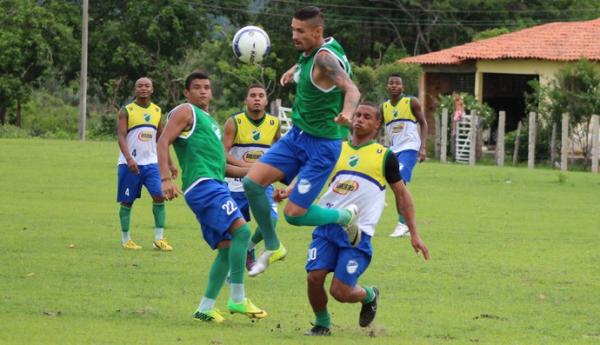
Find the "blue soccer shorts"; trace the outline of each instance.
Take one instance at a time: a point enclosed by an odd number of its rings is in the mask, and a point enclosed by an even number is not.
[[[260,162],[270,165],[282,171],[285,176],[283,182],[288,185],[297,175],[297,183],[288,199],[303,208],[308,208],[315,200],[326,183],[336,163],[341,151],[341,140],[316,137],[305,132],[294,126],[260,158]]]
[[[208,179],[199,183],[185,194],[185,199],[188,205],[195,215],[201,226],[203,237],[208,244],[212,249],[216,249],[218,244],[222,241],[233,239],[229,230],[234,221],[243,216],[230,194],[226,183],[212,179]]]
[[[396,153],[399,164],[400,174],[404,182],[407,184],[411,181],[413,170],[417,163],[418,157],[418,151],[414,150],[406,150]]]
[[[230,192],[232,197],[238,206],[246,222],[250,222],[251,218],[250,208],[247,197],[245,192]],[[266,192],[268,200],[271,205],[271,217],[274,219],[278,219],[278,207],[277,203],[275,203],[273,199],[273,195],[274,187],[271,185],[266,188]]]
[[[353,247],[349,244],[346,232],[339,224],[329,224],[328,225],[320,226],[313,231],[312,240],[309,247],[307,262],[305,267],[307,272],[318,270],[326,270],[330,272],[334,272],[334,276],[345,284],[351,286],[355,286],[359,278],[366,270],[370,263],[372,256],[371,236],[362,233],[361,241],[357,247]]]
[[[138,166],[139,172],[137,175],[132,173],[126,164],[118,164],[118,181],[117,202],[133,203],[135,199],[140,198],[141,194],[142,186],[145,186],[149,193],[154,197],[162,197],[161,181],[158,163],[156,164],[140,165]]]

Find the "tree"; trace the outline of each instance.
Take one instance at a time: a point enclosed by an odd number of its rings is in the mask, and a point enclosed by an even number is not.
[[[61,66],[68,66],[74,63],[78,54],[77,46],[72,27],[60,21],[48,7],[31,0],[5,0],[0,3],[0,33],[0,124],[5,125],[7,121],[7,109],[16,103],[16,111],[13,122],[19,127],[21,123],[21,116],[20,112],[22,103],[26,101],[30,95],[33,87],[38,86],[43,76],[53,68],[61,69]]]

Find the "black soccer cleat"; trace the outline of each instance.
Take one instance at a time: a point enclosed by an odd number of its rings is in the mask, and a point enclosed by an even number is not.
[[[376,315],[377,309],[377,305],[380,293],[378,287],[373,287],[375,298],[371,302],[363,304],[359,316],[359,325],[362,327],[366,327],[370,325],[374,319]]]
[[[329,328],[327,327],[322,326],[318,325],[313,326],[311,329],[304,333],[304,335],[309,336],[330,336],[331,332]]]

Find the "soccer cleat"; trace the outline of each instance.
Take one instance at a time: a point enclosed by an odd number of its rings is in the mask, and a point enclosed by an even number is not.
[[[377,309],[377,305],[380,293],[378,287],[373,287],[374,293],[375,295],[373,301],[363,304],[359,316],[359,324],[361,327],[365,327],[369,326],[374,319],[376,315]]]
[[[246,297],[243,302],[238,303],[234,303],[230,297],[227,304],[227,307],[231,314],[237,313],[246,315],[250,318],[254,318],[259,319],[265,318],[267,315],[266,311],[259,308],[255,305]]]
[[[142,247],[138,245],[130,239],[130,240],[126,241],[128,242],[122,243],[122,247],[125,249],[132,250],[138,250],[142,249]]]
[[[277,261],[284,260],[287,254],[287,250],[281,242],[280,245],[278,249],[274,251],[273,252],[271,256],[269,258],[269,265],[272,264]]]
[[[153,248],[162,251],[171,251],[173,250],[172,246],[169,245],[166,238],[162,238],[164,239],[160,239],[153,242]]]
[[[225,321],[226,319],[222,316],[218,310],[214,309],[209,309],[211,310],[202,311],[202,312],[197,310],[193,315],[194,320],[206,322],[221,323]]]
[[[401,237],[410,236],[410,234],[408,226],[404,224],[399,222],[392,233],[388,236],[391,237]]]
[[[311,329],[304,333],[304,335],[309,336],[330,336],[331,332],[329,328],[327,327],[322,326],[318,325],[314,325]]]
[[[287,254],[287,250],[281,243],[280,246],[277,250],[273,251],[268,250],[264,250],[252,266],[248,273],[249,277],[254,277],[261,273],[265,271],[271,263],[284,259]]]
[[[351,216],[350,220],[344,228],[348,236],[349,241],[352,247],[356,247],[360,243],[361,239],[361,231],[358,222],[359,218],[358,209],[358,205],[352,204],[348,206],[347,205],[346,210],[350,212]]]
[[[247,251],[247,255],[246,266],[247,271],[250,271],[256,260],[255,253],[255,249],[252,249]]]

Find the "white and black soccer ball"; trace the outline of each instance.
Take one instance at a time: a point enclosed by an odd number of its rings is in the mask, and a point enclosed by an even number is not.
[[[258,27],[254,26],[247,26],[240,29],[235,35],[232,42],[232,48],[236,57],[243,62],[251,64],[260,63],[269,53],[271,46],[269,37],[265,31]]]

